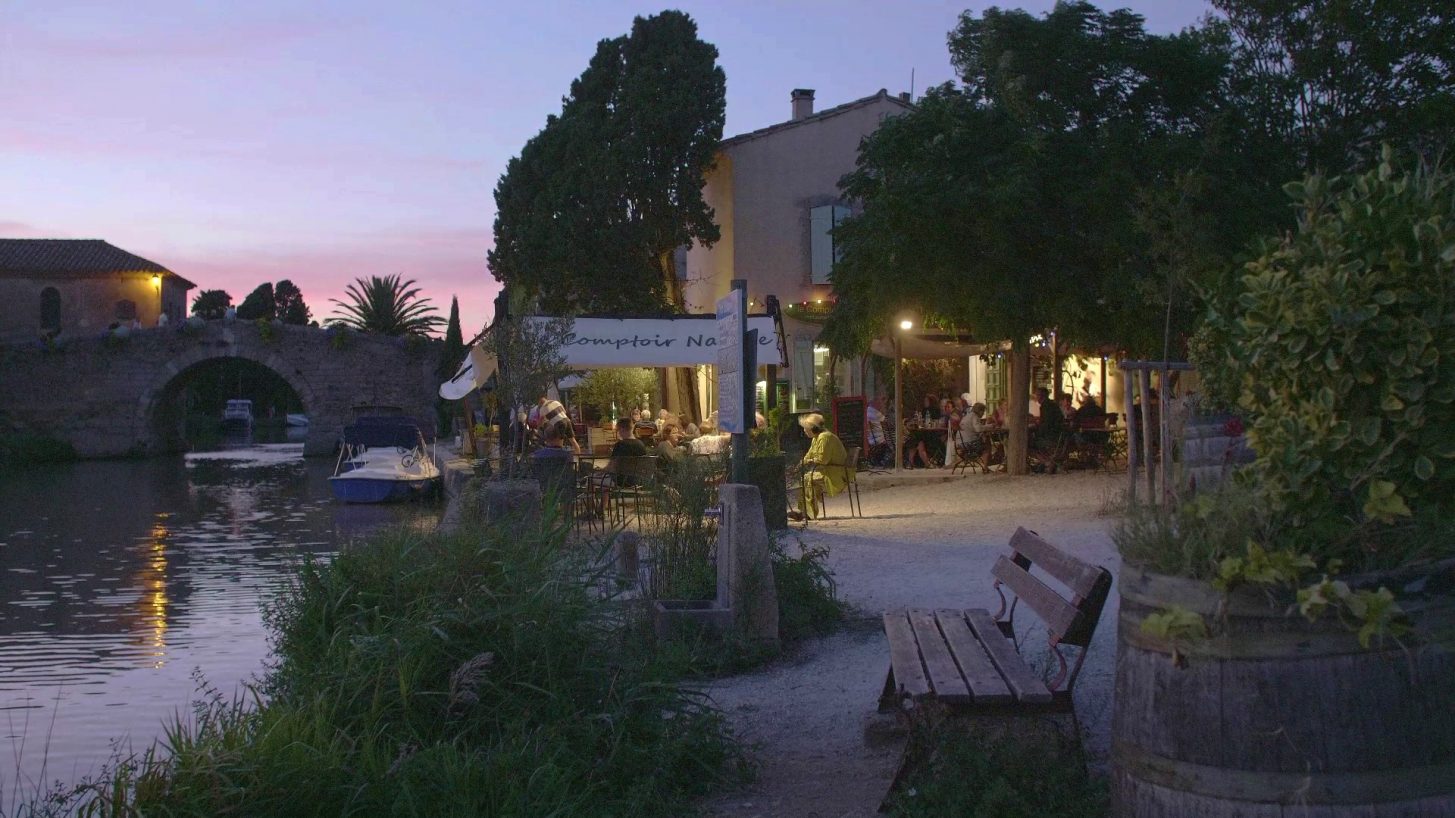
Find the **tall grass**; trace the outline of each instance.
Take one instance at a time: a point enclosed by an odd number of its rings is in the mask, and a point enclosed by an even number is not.
[[[203,698],[190,722],[173,725],[159,751],[121,762],[100,780],[75,789],[65,807],[83,815],[294,816],[454,815],[539,816],[679,815],[687,802],[735,769],[735,747],[720,715],[671,679],[668,668],[635,639],[630,610],[600,596],[593,555],[563,547],[565,529],[549,520],[524,532],[468,526],[449,534],[394,530],[325,564],[309,563],[264,612],[278,658],[261,685],[241,699]]]

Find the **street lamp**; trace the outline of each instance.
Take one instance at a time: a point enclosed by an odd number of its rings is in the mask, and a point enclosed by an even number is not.
[[[902,400],[902,339],[904,334],[913,328],[913,320],[903,317],[898,324],[900,332],[894,334],[894,366],[895,384],[894,403],[895,433],[893,442],[894,472],[902,472],[905,425],[902,418],[903,413]]]
[[[899,322],[900,329],[906,331],[912,329],[913,325],[912,321],[908,319],[904,319]]]

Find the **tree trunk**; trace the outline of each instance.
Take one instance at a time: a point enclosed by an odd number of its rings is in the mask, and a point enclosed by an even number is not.
[[[661,382],[664,408],[684,418],[689,423],[700,423],[702,419],[695,367],[668,367]],[[669,306],[676,312],[686,312],[686,306],[682,283],[677,273],[675,251],[669,250],[658,255],[657,262],[662,275],[665,295]]]
[[[1013,475],[1023,475],[1027,473],[1028,428],[1028,409],[1030,378],[1030,349],[1027,341],[1023,339],[1014,339],[1010,355],[1010,370],[1008,404],[1008,438],[1006,448],[1006,461],[1007,473]]]

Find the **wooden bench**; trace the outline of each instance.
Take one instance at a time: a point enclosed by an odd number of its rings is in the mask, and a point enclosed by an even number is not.
[[[991,571],[1001,603],[999,611],[909,608],[884,613],[883,621],[890,648],[890,667],[879,703],[881,712],[904,712],[912,719],[1053,714],[1069,714],[1071,738],[1078,732],[1071,694],[1112,584],[1109,571],[1086,563],[1053,546],[1033,532],[1019,527],[1010,541],[1011,556],[1000,556]],[[1022,657],[1015,645],[1015,613],[1023,605],[1045,623],[1051,652],[1059,664],[1053,680],[1046,682]],[[891,792],[899,788],[915,754],[908,748]],[[1029,571],[1034,566],[1067,589],[1069,594],[1059,592]],[[1064,648],[1078,648],[1073,664],[1068,665]]]

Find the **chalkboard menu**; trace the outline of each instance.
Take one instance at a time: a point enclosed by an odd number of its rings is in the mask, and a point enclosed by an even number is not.
[[[846,396],[833,399],[833,424],[835,433],[841,440],[846,450],[856,447],[860,448],[861,454],[866,452],[866,399],[862,396]]]

